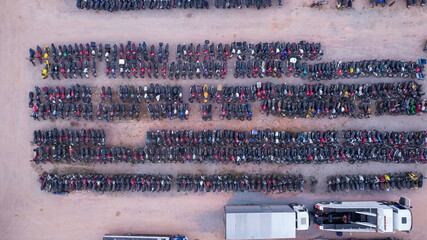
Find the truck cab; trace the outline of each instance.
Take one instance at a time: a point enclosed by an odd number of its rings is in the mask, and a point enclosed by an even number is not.
[[[303,205],[295,204],[290,204],[290,205],[294,210],[296,214],[296,230],[308,230],[309,226],[309,217],[307,208]]]
[[[412,228],[412,215],[410,210],[405,208],[406,209],[401,209],[400,206],[393,206],[393,218],[394,228],[396,231],[409,232]]]
[[[392,208],[393,212],[393,222],[394,228],[396,231],[409,232],[412,228],[412,214],[410,209],[412,208],[411,205],[410,199],[409,199],[405,197],[401,197],[398,203],[390,203],[392,204],[384,203],[387,204]]]

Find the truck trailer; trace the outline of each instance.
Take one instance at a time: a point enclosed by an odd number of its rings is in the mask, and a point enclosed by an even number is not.
[[[409,232],[412,227],[412,218],[410,200],[402,196],[399,202],[400,203],[383,201],[359,201],[337,202],[322,202],[315,204],[313,211],[314,213],[314,222],[317,228],[321,230],[343,232],[368,232],[393,233],[396,231]]]
[[[309,217],[307,209],[303,205],[293,204],[288,205],[235,205],[225,206],[225,239],[259,239],[296,238],[296,230],[307,230],[309,226]]]
[[[116,235],[108,234],[103,237],[103,240],[188,240],[188,238],[184,236],[177,235],[173,236],[167,235],[153,235],[133,234],[129,234],[131,233],[123,235],[118,234]]]

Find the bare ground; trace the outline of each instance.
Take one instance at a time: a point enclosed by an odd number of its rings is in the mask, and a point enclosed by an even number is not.
[[[64,121],[50,122],[34,122],[28,117],[27,94],[36,85],[51,85],[90,84],[94,86],[127,84],[144,85],[150,80],[108,80],[103,77],[87,80],[53,82],[49,80],[41,80],[39,69],[35,69],[25,59],[29,48],[38,44],[86,42],[92,41],[105,42],[145,41],[155,43],[160,41],[172,43],[185,42],[201,42],[207,38],[215,42],[231,42],[235,40],[260,41],[298,41],[302,39],[321,42],[325,52],[325,60],[339,59],[346,60],[369,58],[395,58],[409,60],[427,56],[422,51],[427,35],[426,8],[417,7],[407,10],[401,0],[391,9],[369,8],[367,1],[356,1],[352,10],[335,10],[331,4],[321,9],[308,9],[309,1],[285,1],[282,9],[253,10],[184,10],[125,12],[111,14],[106,12],[78,11],[71,0],[36,0],[32,1],[16,0],[1,0],[0,21],[0,55],[5,61],[0,67],[1,84],[0,89],[1,117],[0,188],[0,239],[99,239],[106,233],[131,233],[186,234],[190,239],[211,240],[224,239],[223,207],[227,204],[300,202],[311,206],[314,202],[324,200],[397,200],[401,193],[413,199],[413,231],[409,234],[398,233],[393,236],[409,239],[424,239],[427,232],[423,224],[427,219],[426,200],[427,194],[425,190],[366,194],[359,193],[330,195],[324,193],[325,184],[319,184],[317,193],[275,195],[251,194],[180,194],[176,193],[152,194],[131,193],[98,195],[90,193],[74,193],[68,196],[55,196],[39,191],[37,180],[38,174],[44,170],[73,171],[78,169],[102,171],[112,173],[127,172],[144,173],[211,173],[236,171],[253,173],[282,172],[300,172],[306,176],[314,175],[322,182],[329,174],[364,173],[376,173],[413,170],[426,172],[426,166],[414,165],[379,164],[351,165],[347,164],[284,166],[250,165],[237,167],[229,165],[124,165],[34,166],[29,163],[32,153],[31,138],[34,128],[70,127],[105,128],[111,144],[142,145],[146,129],[172,128],[185,129],[236,128],[237,122],[222,121],[203,123],[193,108],[193,118],[188,122],[124,122],[112,124]],[[239,123],[238,129],[268,128],[291,130],[312,130],[358,128],[389,130],[425,130],[427,117],[375,117],[368,120],[349,119],[320,120],[268,118],[257,114],[252,122]],[[299,238],[304,239],[319,236],[334,236],[311,228],[308,232],[298,233]],[[254,83],[254,80],[233,80],[230,75],[223,83]],[[377,234],[354,234],[353,237],[381,237]],[[198,81],[199,84],[215,84],[220,82],[212,81]],[[178,84],[189,85],[197,81],[179,81]],[[301,83],[301,80],[285,79],[289,83]],[[375,82],[375,78],[352,81]]]

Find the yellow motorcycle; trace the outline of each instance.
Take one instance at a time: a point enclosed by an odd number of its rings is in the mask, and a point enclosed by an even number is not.
[[[384,176],[385,180],[385,187],[386,191],[389,191],[390,189],[391,180],[389,175],[385,174]]]
[[[42,78],[45,79],[48,77],[48,66],[46,63],[45,67],[42,72]]]
[[[418,189],[418,177],[416,176],[417,175],[411,172],[409,172],[408,174],[407,172],[408,177],[409,177],[411,182],[410,187],[410,189]]]
[[[49,48],[46,44],[45,49],[44,58],[47,62],[49,58]]]
[[[209,89],[207,85],[205,85],[203,86],[203,90],[204,102],[207,103],[208,101],[209,93]]]
[[[42,78],[45,79],[48,77],[48,70],[49,72],[50,65],[49,61],[46,59],[45,67],[44,68],[42,72]]]
[[[369,106],[367,109],[367,118],[370,118],[371,116],[371,109]]]

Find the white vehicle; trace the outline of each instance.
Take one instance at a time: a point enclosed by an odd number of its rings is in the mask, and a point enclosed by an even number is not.
[[[315,204],[314,208],[315,222],[317,228],[321,230],[345,232],[368,232],[393,233],[396,231],[409,232],[412,227],[412,218],[410,202],[411,200],[401,196],[399,203],[382,201],[367,201],[345,202],[322,202]]]
[[[296,230],[308,230],[309,226],[309,217],[307,209],[303,205],[292,204],[288,205],[251,205],[229,206],[225,206],[225,239],[259,239],[296,238]]]
[[[178,236],[180,235],[175,236],[163,235],[145,235],[135,234],[137,235],[131,234],[126,234],[124,235],[105,235],[103,238],[103,240],[188,240],[188,238],[184,236]]]

